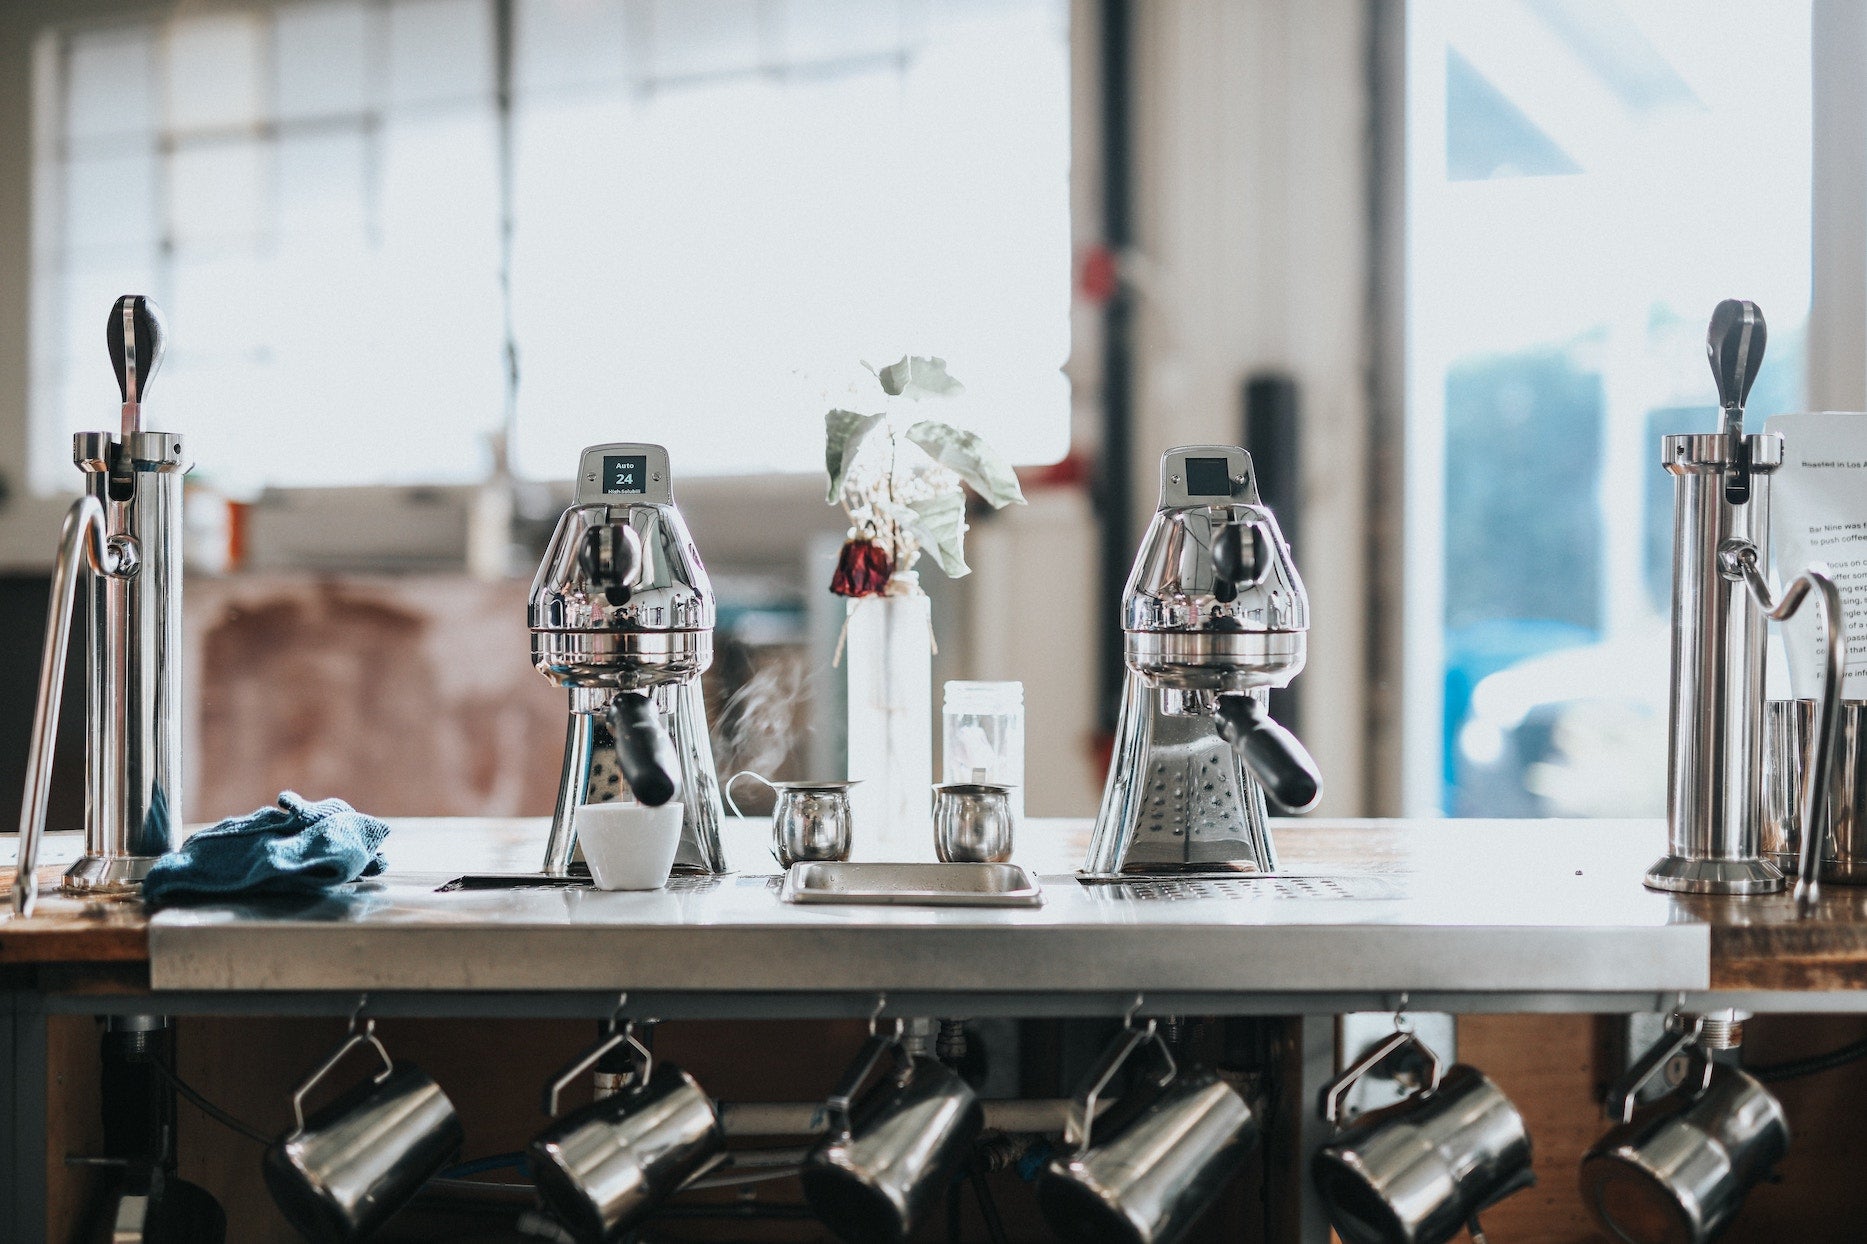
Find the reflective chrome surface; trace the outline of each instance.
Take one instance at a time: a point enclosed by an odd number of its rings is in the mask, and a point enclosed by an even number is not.
[[[1311,1174],[1333,1226],[1347,1244],[1441,1244],[1466,1229],[1483,1209],[1531,1183],[1531,1141],[1519,1111],[1492,1082],[1475,1068],[1456,1064],[1440,1078],[1434,1062],[1431,1087],[1395,1105],[1368,1113],[1315,1152]],[[1368,1071],[1386,1051],[1381,1047],[1333,1084],[1327,1096],[1332,1104],[1353,1078]]]
[[[1769,701],[1766,707],[1765,729],[1763,854],[1785,873],[1794,873],[1799,866],[1804,790],[1804,768],[1816,717],[1816,701],[1809,699]],[[1867,701],[1842,701],[1836,732],[1833,780],[1825,817],[1826,831],[1820,858],[1821,880],[1849,884],[1867,884]]]
[[[1278,867],[1266,817],[1265,793],[1243,752],[1218,732],[1222,695],[1263,695],[1268,688],[1287,686],[1305,664],[1308,599],[1274,515],[1260,503],[1253,460],[1237,446],[1199,445],[1174,448],[1162,456],[1159,506],[1141,543],[1122,601],[1127,671],[1112,758],[1092,841],[1080,874],[1086,881],[1155,875],[1216,876],[1272,872]]]
[[[1762,568],[1762,553],[1747,541],[1726,541],[1717,554],[1721,574],[1742,584],[1764,621],[1786,621],[1798,614],[1802,606],[1812,600],[1819,606],[1814,645],[1822,670],[1821,685],[1807,750],[1808,779],[1802,791],[1799,820],[1812,828],[1804,840],[1795,871],[1794,895],[1801,913],[1811,912],[1819,897],[1821,843],[1829,837],[1826,824],[1835,763],[1835,746],[1845,668],[1846,643],[1841,592],[1824,563],[1809,566],[1785,585],[1779,595],[1772,588]],[[1763,829],[1761,821],[1753,832],[1760,842]],[[1756,778],[1761,793],[1764,778],[1760,771]]]
[[[120,436],[90,431],[74,436],[73,461],[85,475],[87,499],[72,507],[59,548],[45,648],[46,658],[63,657],[76,577],[85,564],[92,570],[87,595],[85,853],[61,881],[66,892],[108,893],[133,891],[156,858],[170,850],[182,802],[181,639],[183,443],[178,435],[141,429],[141,402],[162,355],[161,317],[145,296],[119,298],[108,319],[107,342],[123,398]],[[61,664],[53,675],[43,666],[23,818],[24,856],[36,863],[37,837],[43,830],[43,791],[50,772],[49,733],[56,723]],[[14,910],[30,912],[37,882],[29,876],[14,887]]]
[[[753,779],[774,792],[772,816],[772,855],[782,869],[795,863],[815,861],[830,862],[847,860],[852,843],[853,821],[849,790],[859,783],[851,781],[773,781],[749,770],[739,772],[725,782],[721,792],[734,815],[742,815],[732,798],[731,787],[742,779]]]
[[[1580,1190],[1588,1210],[1607,1235],[1626,1244],[1706,1244],[1720,1236],[1741,1208],[1748,1193],[1787,1153],[1790,1137],[1784,1108],[1763,1084],[1737,1067],[1713,1062],[1688,1032],[1671,1034],[1648,1051],[1610,1095],[1610,1114],[1617,1124],[1584,1156],[1580,1171]],[[1689,1067],[1680,1087],[1643,1107],[1632,1106],[1637,1087],[1683,1052]]]
[[[551,1108],[567,1081],[589,1070],[601,1053],[627,1041],[637,1071],[629,1086],[573,1111],[534,1140],[528,1150],[541,1197],[579,1241],[619,1241],[666,1197],[724,1153],[725,1138],[714,1103],[690,1075],[670,1063],[657,1064],[645,1046],[623,1028],[557,1078],[549,1093]]]
[[[1145,1028],[1125,1027],[1079,1089],[1066,1125],[1065,1142],[1072,1151],[1051,1160],[1038,1180],[1038,1198],[1046,1220],[1060,1239],[1113,1244],[1174,1244],[1198,1221],[1256,1143],[1259,1125],[1240,1094],[1208,1069],[1179,1070],[1149,1021]],[[1101,1097],[1122,1065],[1137,1051],[1151,1046],[1159,1064],[1152,1076],[1137,1076],[1123,1098],[1106,1112],[1098,1112]]]
[[[905,1054],[897,1030],[893,1037],[873,1036],[826,1103],[830,1132],[807,1154],[801,1176],[805,1198],[821,1222],[846,1244],[902,1244],[937,1204],[983,1127],[983,1113],[974,1091],[955,1072],[932,1057]],[[886,1060],[893,1063],[858,1102],[855,1095]]]
[[[118,567],[117,551],[106,544],[103,511],[93,498],[85,497],[74,503],[66,517],[52,573],[47,628],[42,655],[18,840],[18,869],[12,893],[13,911],[20,916],[32,915],[38,891],[37,867],[44,833],[51,770],[61,704],[70,628],[79,576],[87,567],[93,575],[107,575]]]
[[[1003,863],[1011,859],[1014,829],[1009,788],[1002,786],[972,783],[953,783],[934,786],[933,823],[936,858],[943,863]]]
[[[726,869],[718,834],[723,811],[699,677],[711,665],[715,603],[710,581],[675,501],[666,449],[652,444],[615,443],[588,447],[582,453],[571,506],[561,517],[531,587],[528,612],[533,664],[551,683],[569,688],[570,714],[559,790],[545,852],[544,873],[566,876],[577,848],[571,814],[579,803],[608,801],[628,795],[604,715],[619,692],[646,692],[675,750],[684,815],[675,872],[708,875]],[[626,488],[606,492],[604,473],[616,459],[627,459],[640,474]]]
[[[1043,888],[1026,868],[1007,863],[981,862],[857,862],[810,862],[794,864],[787,872],[781,894],[784,902],[810,904],[836,903],[958,907],[1037,907],[1044,902]]]
[[[1672,435],[1663,438],[1662,464],[1675,478],[1669,785],[1669,852],[1646,879],[1654,888],[1709,893],[1760,893],[1783,889],[1783,875],[1760,857],[1763,673],[1766,626],[1744,587],[1723,577],[1717,565],[1718,550],[1726,540],[1742,538],[1761,550],[1769,547],[1768,515],[1770,474],[1782,463],[1783,438],[1770,433],[1743,438],[1751,472],[1750,497],[1744,506],[1727,503],[1724,484],[1731,463],[1730,440],[1724,434]]]
[[[352,1035],[293,1095],[297,1126],[267,1150],[263,1165],[265,1181],[283,1215],[301,1234],[314,1241],[346,1241],[364,1238],[379,1228],[458,1154],[465,1135],[452,1103],[430,1076],[409,1064],[392,1063],[372,1030],[353,1028]],[[302,1112],[304,1097],[352,1051],[367,1047],[381,1059],[381,1070],[306,1120]]]

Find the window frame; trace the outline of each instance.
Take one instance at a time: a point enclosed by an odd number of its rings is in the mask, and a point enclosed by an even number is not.
[[[1380,815],[1439,816],[1442,789],[1443,649],[1443,435],[1431,453],[1410,414],[1412,377],[1406,368],[1409,285],[1407,219],[1411,196],[1406,174],[1409,55],[1409,5],[1369,0],[1371,15],[1372,149],[1376,261],[1371,265],[1372,417],[1377,460],[1374,540],[1381,551],[1370,579],[1375,598],[1370,646],[1376,699],[1369,745],[1371,802]],[[1867,56],[1867,10],[1849,0],[1811,0],[1812,284],[1808,323],[1807,399],[1810,409],[1867,410],[1867,87],[1858,70]]]
[[[0,384],[0,570],[41,570],[49,565],[59,523],[80,485],[74,468],[66,493],[34,492],[30,454],[47,455],[44,412],[32,393],[34,301],[33,263],[54,204],[35,202],[34,172],[54,111],[34,94],[50,77],[36,71],[39,57],[56,54],[52,29],[139,19],[159,21],[173,14],[175,5],[144,0],[79,0],[53,13],[22,5],[0,9],[0,119],[14,118],[13,133],[32,133],[32,142],[0,147],[0,234],[33,239],[29,246],[0,250],[0,341]],[[345,570],[464,569],[476,486],[391,484],[322,488],[268,487],[257,502],[259,526],[285,527],[291,514],[342,513],[340,522],[295,525],[275,555],[262,553],[259,565],[268,569]],[[821,501],[821,480],[813,473],[683,476],[680,497],[693,508],[706,510],[718,544],[756,562],[787,555],[802,560],[813,535],[843,528],[838,511],[826,506],[819,522],[809,501]],[[1086,121],[1094,115],[1095,0],[1068,0],[1071,139],[1069,244],[1074,253],[1094,230],[1100,135]],[[1098,344],[1079,305],[1070,309],[1070,445],[1099,420],[1094,383],[1088,383]],[[572,461],[561,476],[522,482],[568,500]],[[190,445],[198,461],[238,447]],[[800,519],[788,529],[770,521],[774,509]],[[278,8],[290,0],[248,0],[242,7]],[[113,413],[100,410],[98,427],[112,425]]]

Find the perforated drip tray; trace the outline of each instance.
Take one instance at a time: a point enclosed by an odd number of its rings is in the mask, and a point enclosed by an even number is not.
[[[1187,877],[1110,880],[1078,878],[1094,884],[1099,893],[1142,901],[1185,899],[1219,899],[1257,901],[1280,899],[1394,901],[1406,897],[1404,888],[1391,878],[1370,875],[1324,876],[1262,874],[1213,878]]]

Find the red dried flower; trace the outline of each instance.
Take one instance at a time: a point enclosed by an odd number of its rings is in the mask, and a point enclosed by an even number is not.
[[[852,539],[843,544],[831,585],[831,592],[848,598],[881,595],[893,572],[892,562],[888,549],[869,540]]]

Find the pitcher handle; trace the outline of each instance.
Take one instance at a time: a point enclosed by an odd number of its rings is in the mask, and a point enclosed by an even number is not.
[[[826,1121],[830,1135],[847,1137],[853,1130],[850,1114],[855,1098],[888,1052],[901,1049],[905,1028],[904,1021],[896,1018],[892,1031],[885,1033],[872,1029],[863,1047],[825,1101],[818,1114],[818,1119]]]
[[[1443,1066],[1438,1056],[1410,1029],[1397,1029],[1322,1089],[1321,1108],[1324,1119],[1338,1129],[1341,1125],[1342,1106],[1348,1094],[1361,1079],[1393,1053],[1409,1045],[1413,1046],[1426,1060],[1429,1070],[1428,1093],[1439,1088],[1443,1074]]]
[[[394,1066],[384,1046],[375,1033],[375,1020],[371,1018],[362,1022],[362,1028],[357,1028],[355,1019],[345,1040],[294,1092],[291,1099],[294,1121],[293,1137],[303,1135],[306,1125],[303,1106],[307,1096],[353,1049],[366,1045],[374,1049],[382,1061],[382,1070],[372,1077],[374,1083],[380,1084],[393,1072]]]
[[[735,772],[721,787],[724,801],[735,817],[745,817],[731,794],[734,784],[744,778],[752,778],[775,792],[779,787],[756,772],[748,769]]]
[[[652,1073],[654,1064],[652,1052],[636,1034],[634,1020],[629,1020],[620,1024],[612,1017],[609,1030],[604,1037],[560,1071],[547,1085],[542,1105],[546,1116],[556,1116],[562,1092],[576,1079],[593,1068],[609,1052],[624,1044],[628,1047],[635,1065],[636,1084],[645,1084]]]
[[[1682,1051],[1696,1050],[1700,1056],[1702,1082],[1699,1090],[1709,1087],[1712,1064],[1698,1044],[1704,1021],[1702,1016],[1694,1016],[1690,1028],[1672,1028],[1640,1057],[1609,1089],[1604,1104],[1607,1117],[1612,1121],[1624,1124],[1631,1120],[1636,1096],[1641,1088]]]
[[[1157,1021],[1150,1019],[1140,1025],[1126,1024],[1087,1075],[1066,1108],[1063,1142],[1080,1154],[1092,1145],[1094,1121],[1100,1109],[1102,1096],[1117,1072],[1139,1048],[1150,1042],[1157,1044],[1166,1067],[1158,1082],[1163,1087],[1177,1071],[1171,1054],[1157,1031]]]

